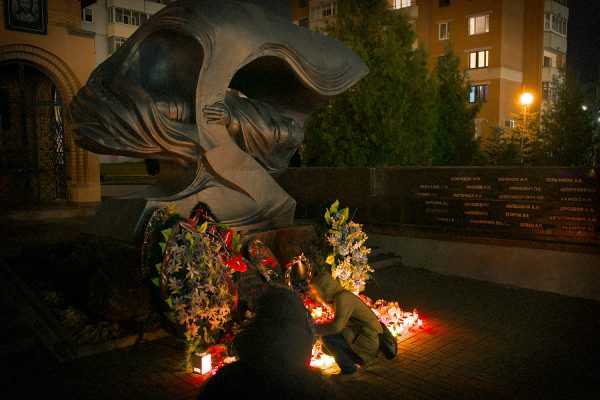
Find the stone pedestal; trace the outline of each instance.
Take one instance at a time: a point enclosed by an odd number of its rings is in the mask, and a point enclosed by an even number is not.
[[[315,236],[314,228],[310,225],[298,225],[268,230],[245,233],[242,234],[242,239],[245,246],[253,240],[257,239],[261,241],[272,250],[273,254],[282,266],[288,263],[292,258],[304,253],[309,253]]]

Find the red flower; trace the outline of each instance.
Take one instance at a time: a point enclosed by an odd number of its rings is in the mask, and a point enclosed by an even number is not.
[[[222,233],[221,232],[221,236],[227,247],[227,248],[231,250],[232,248],[232,241],[234,233],[235,232],[231,229]]]
[[[247,270],[247,266],[243,259],[241,254],[236,255],[230,258],[226,261],[226,265],[230,268],[235,271],[241,272],[245,272]]]
[[[270,256],[268,256],[263,260],[262,264],[265,266],[269,265],[272,269],[273,268],[277,267],[277,264],[274,258]]]

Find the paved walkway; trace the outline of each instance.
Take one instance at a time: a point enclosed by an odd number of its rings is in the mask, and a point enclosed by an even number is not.
[[[577,399],[600,399],[600,387],[596,380],[600,374],[600,304],[596,302],[440,275],[403,267],[389,267],[375,272],[375,279],[366,292],[374,297],[398,300],[406,308],[416,307],[425,319],[424,329],[401,343],[399,356],[391,361],[381,360],[364,372],[358,381],[341,384],[340,389],[354,399]],[[3,360],[3,369],[0,378],[4,398],[123,399],[194,399],[202,378],[181,371],[182,349],[171,337],[62,364],[55,363],[41,350],[29,356]]]
[[[426,271],[398,266],[391,266],[376,271],[365,292],[374,299],[396,300],[406,309],[417,308],[424,319],[424,329],[401,342],[399,356],[391,361],[381,360],[363,373],[358,381],[340,384],[340,390],[354,399],[600,399],[600,385],[596,382],[600,374],[600,303],[593,301],[445,276]],[[194,399],[202,380],[198,375],[181,372],[182,348],[171,336],[159,340],[58,364],[41,348],[28,354],[3,358],[0,362],[0,392],[5,399],[46,398],[75,399]],[[72,233],[75,228],[64,231]]]

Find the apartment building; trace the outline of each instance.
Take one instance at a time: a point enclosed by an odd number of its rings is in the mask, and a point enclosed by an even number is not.
[[[529,105],[530,109],[539,111],[550,100],[552,79],[566,63],[568,11],[566,0],[387,0],[390,8],[404,13],[415,30],[417,38],[414,46],[423,46],[430,54],[430,69],[434,68],[438,58],[451,46],[460,59],[471,83],[469,100],[474,103],[481,102],[482,107],[477,120],[477,135],[486,136],[492,128],[514,126],[513,114],[523,110],[519,100],[522,93],[527,92],[533,94],[533,103]],[[311,29],[323,29],[328,23],[332,23],[337,13],[337,1],[327,0],[312,0],[308,1],[292,0],[295,21],[308,17],[308,24]]]
[[[438,57],[444,53],[449,45],[460,58],[471,82],[470,102],[482,102],[482,107],[477,119],[477,135],[487,135],[493,127],[509,127],[514,125],[513,116],[524,108],[519,99],[526,91],[534,96],[530,109],[540,111],[550,99],[552,79],[566,63],[568,10],[566,0],[504,0],[500,2],[495,0],[413,0],[416,11],[416,29],[418,40],[430,54],[430,67],[434,67]]]
[[[94,3],[82,9],[81,14],[82,28],[95,34],[95,54],[96,66],[103,61],[121,46],[137,29],[141,25],[148,20],[150,16],[156,13],[174,0],[98,0],[88,3]]]
[[[98,0],[96,1],[88,1],[89,5],[81,10],[82,29],[93,33],[95,42],[95,64],[99,65],[112,54],[145,22],[154,14],[175,0]],[[138,160],[128,157],[112,155],[100,155],[101,162],[125,162]]]

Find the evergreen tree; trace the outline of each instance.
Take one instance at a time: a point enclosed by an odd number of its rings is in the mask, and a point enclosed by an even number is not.
[[[505,158],[509,152],[508,145],[503,141],[503,136],[505,133],[505,129],[498,126],[490,128],[490,133],[487,137],[484,147],[484,151],[487,164],[494,165],[502,165],[509,164]],[[514,158],[514,155],[508,158]]]
[[[542,163],[542,150],[540,136],[539,112],[522,109],[520,113],[511,113],[511,117],[516,123],[515,127],[507,130],[502,134],[502,139],[506,146],[503,156],[503,165],[533,165]]]
[[[485,154],[487,163],[493,165],[539,165],[544,163],[543,158],[543,153],[542,142],[540,136],[539,113],[523,109],[518,113],[512,113],[511,117],[515,122],[515,126],[506,128],[496,127],[492,128],[485,144]]]
[[[475,137],[475,125],[474,120],[480,108],[480,104],[473,105],[469,104],[469,86],[465,71],[461,72],[459,67],[460,61],[449,46],[444,55],[439,58],[434,75],[437,81],[439,102],[438,109],[438,127],[433,146],[433,163],[439,165],[470,165],[476,163],[479,159],[479,142]]]
[[[569,70],[563,70],[559,76],[554,78],[552,84],[552,90],[553,98],[549,105],[548,109],[543,112],[541,136],[544,147],[544,153],[547,164],[552,165],[590,165],[592,161],[594,135],[593,114],[591,108],[585,109],[582,106],[585,100],[584,92],[575,81],[572,74]]]
[[[385,0],[340,0],[336,22],[329,30],[329,34],[343,42],[366,62],[370,69],[369,74],[349,91],[333,98],[327,106],[314,114],[306,123],[304,159],[307,165],[323,166],[427,165],[431,163],[431,152],[437,119],[435,84],[428,75],[426,53],[420,49],[412,49],[415,35],[402,12],[389,10]]]

